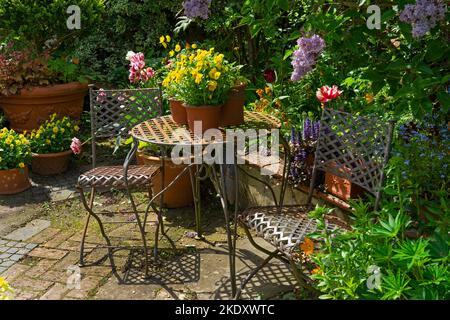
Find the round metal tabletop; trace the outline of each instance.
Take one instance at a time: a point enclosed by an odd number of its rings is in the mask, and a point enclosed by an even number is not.
[[[185,126],[180,125],[173,121],[172,116],[162,116],[143,122],[132,128],[131,133],[132,137],[140,141],[163,146],[188,145],[207,145],[215,142],[201,136],[201,137],[196,136]],[[258,112],[245,111],[244,116],[244,124],[237,126],[232,126],[218,129],[222,132],[222,139],[220,143],[226,142],[226,129],[245,130],[251,129],[258,130],[264,130],[279,129],[281,126],[281,122],[274,116]]]

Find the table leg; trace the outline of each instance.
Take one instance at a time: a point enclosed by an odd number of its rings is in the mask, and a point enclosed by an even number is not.
[[[199,170],[198,166],[194,165],[196,166],[191,166],[189,169],[194,201],[194,205],[196,225],[196,239],[199,240],[203,239],[203,236],[201,228],[201,202],[200,185]]]
[[[232,231],[231,222],[228,207],[227,192],[226,188],[225,179],[224,165],[220,165],[220,175],[218,174],[217,169],[213,166],[211,166],[212,172],[211,177],[210,177],[219,195],[224,213],[226,227],[229,258],[230,277],[232,296],[233,298],[235,295],[237,290],[236,281],[235,254],[235,241],[233,236],[236,231]]]

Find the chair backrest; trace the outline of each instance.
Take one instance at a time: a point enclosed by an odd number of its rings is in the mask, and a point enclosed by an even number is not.
[[[129,89],[117,89],[113,90],[95,89],[91,84],[90,89],[90,104],[91,126],[92,150],[92,163],[94,168],[96,165],[96,143],[98,139],[118,137],[124,138],[128,136],[130,129],[141,122],[162,115],[163,112],[161,88]]]
[[[311,203],[313,191],[318,170],[324,171],[346,179],[376,196],[375,210],[378,209],[382,187],[385,178],[384,168],[389,158],[393,133],[394,122],[385,122],[374,116],[360,116],[330,109],[324,107],[321,118],[319,138],[316,145],[315,159],[308,199],[308,203]]]

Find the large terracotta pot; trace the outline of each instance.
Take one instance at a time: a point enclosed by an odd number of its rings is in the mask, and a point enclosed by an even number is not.
[[[163,200],[163,204],[165,208],[180,208],[190,206],[193,202],[193,195],[191,182],[189,172],[187,172],[183,176],[164,193]],[[180,174],[185,167],[185,165],[175,165],[169,160],[165,160],[164,185],[167,186]],[[142,152],[138,152],[136,156],[138,165],[160,165],[161,161],[160,158],[147,155]],[[161,191],[161,173],[159,173],[152,178],[152,192],[154,196]],[[155,201],[159,205],[160,198]]]
[[[245,90],[248,85],[244,84],[233,87],[230,91],[228,101],[224,105],[222,109],[221,120],[221,125],[225,127],[226,126],[236,126],[242,124],[244,121],[244,112],[245,94]]]
[[[184,106],[182,101],[174,100],[169,100],[169,104],[172,118],[177,124],[182,125],[186,125],[187,123],[187,117],[186,110]]]
[[[29,180],[28,172],[28,168],[26,166],[24,169],[20,169],[0,170],[0,195],[10,195],[22,192],[30,188],[31,184]]]
[[[76,82],[45,87],[36,87],[29,90],[21,90],[20,94],[6,97],[0,96],[0,105],[10,123],[10,127],[18,132],[29,131],[39,128],[40,124],[49,118],[50,115],[55,113],[61,116],[68,116],[74,119],[78,120],[83,110],[84,98],[88,90],[88,85]]]
[[[189,129],[194,133],[194,121],[202,121],[202,134],[209,129],[215,128],[219,128],[221,123],[220,119],[221,117],[221,112],[222,106],[193,106],[185,105],[186,110]]]
[[[59,153],[41,154],[32,153],[32,169],[33,173],[46,176],[51,175],[55,175],[63,173],[67,171],[72,153],[72,150],[61,152]]]

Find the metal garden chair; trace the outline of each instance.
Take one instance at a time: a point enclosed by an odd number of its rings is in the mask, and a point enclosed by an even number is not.
[[[317,221],[308,217],[308,213],[313,209],[312,202],[314,188],[318,171],[330,172],[360,186],[376,197],[374,207],[377,211],[380,202],[381,188],[385,178],[383,170],[389,158],[394,122],[387,124],[374,117],[355,116],[344,112],[324,108],[321,119],[321,125],[319,137],[316,147],[315,161],[306,205],[292,206],[283,205],[284,194],[286,189],[287,176],[290,166],[289,160],[284,165],[284,173],[280,195],[279,205],[273,190],[269,184],[265,183],[270,189],[275,201],[275,206],[249,208],[239,215],[238,220],[243,227],[251,243],[258,249],[269,256],[260,265],[252,271],[242,283],[234,298],[239,299],[243,289],[253,276],[275,257],[291,265],[296,279],[302,287],[308,288],[305,275],[297,269],[293,259],[297,250],[307,234],[316,231]],[[349,228],[345,222],[337,217],[330,215],[324,218],[327,223],[326,228],[332,230]],[[263,248],[254,241],[250,229],[274,246],[275,250],[271,252]],[[285,152],[290,152],[289,146],[284,145]]]
[[[142,221],[131,193],[132,188],[151,192],[151,179],[159,170],[160,166],[142,165],[130,165],[125,172],[126,166],[97,166],[97,143],[100,139],[123,138],[127,137],[131,128],[141,122],[162,114],[162,99],[160,89],[155,88],[145,89],[105,90],[94,90],[94,86],[90,86],[90,101],[92,160],[92,169],[79,176],[77,186],[83,204],[88,213],[80,245],[80,266],[85,266],[85,243],[87,232],[91,217],[97,221],[102,235],[106,242],[106,246],[113,271],[116,272],[113,257],[113,250],[121,247],[114,247],[106,233],[100,215],[106,212],[96,213],[94,209],[94,199],[97,190],[126,189],[131,203],[133,217],[136,221],[120,222],[124,223],[137,223],[143,241],[145,260],[145,271],[147,276],[148,268],[148,250],[145,235],[145,228],[149,207],[145,212],[144,220]],[[156,259],[159,224],[155,236],[155,248],[154,253]],[[125,162],[129,164],[135,153],[130,151]],[[155,207],[154,209],[158,216],[158,223],[162,221],[161,212]],[[85,194],[86,190],[90,190],[89,201]]]

